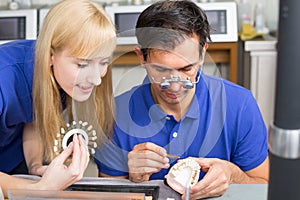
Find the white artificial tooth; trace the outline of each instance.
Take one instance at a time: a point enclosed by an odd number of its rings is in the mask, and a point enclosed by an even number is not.
[[[96,148],[97,147],[97,143],[95,142],[90,142],[88,143],[89,147]]]
[[[89,131],[91,131],[93,127],[91,124],[87,129]]]
[[[61,130],[61,134],[65,134],[65,130],[62,126]]]
[[[96,136],[96,132],[97,131],[93,130],[89,132],[88,133],[89,137]]]
[[[88,123],[87,122],[83,122],[82,125],[83,127],[87,125]]]
[[[53,148],[54,152],[58,152],[58,147],[56,146],[53,147],[54,149]]]
[[[94,129],[92,132],[93,137],[94,136],[96,136],[96,131]]]
[[[88,138],[92,141],[95,141],[97,138],[97,136],[95,136]]]
[[[90,154],[94,155],[95,153],[95,149],[94,148],[90,148],[90,150],[89,148]]]

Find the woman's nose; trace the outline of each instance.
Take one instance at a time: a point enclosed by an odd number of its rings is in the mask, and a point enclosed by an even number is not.
[[[100,85],[102,81],[102,77],[105,76],[106,72],[107,72],[107,68],[104,69],[97,66],[98,67],[94,66],[96,67],[92,67],[91,66],[92,70],[90,70],[88,78],[88,81],[92,84],[96,86]]]

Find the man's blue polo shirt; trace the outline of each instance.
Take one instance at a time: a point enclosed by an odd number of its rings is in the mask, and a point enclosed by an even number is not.
[[[7,173],[13,169],[23,161],[24,159],[22,143],[23,124],[32,122],[33,118],[32,99],[32,85],[33,77],[34,55],[35,41],[14,41],[16,42],[7,43],[0,46],[0,171]]]
[[[185,158],[190,156],[197,157],[218,158],[230,161],[237,165],[244,171],[250,170],[260,165],[266,158],[268,154],[267,139],[266,128],[257,104],[250,91],[225,80],[214,77],[207,76],[202,74],[199,83],[196,84],[196,92],[189,109],[178,123],[173,116],[165,113],[155,104],[150,91],[150,85],[146,84],[134,88],[116,98],[116,123],[114,127],[113,143],[107,143],[97,150],[95,158],[100,172],[113,176],[123,176],[128,174],[127,156],[136,144],[147,142],[152,142],[165,148],[168,153],[181,156],[179,158]],[[163,179],[169,171],[164,169],[159,172],[152,175],[149,179]],[[176,163],[176,159],[171,159],[171,167]]]

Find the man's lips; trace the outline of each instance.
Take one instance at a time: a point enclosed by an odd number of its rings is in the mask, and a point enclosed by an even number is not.
[[[169,92],[165,93],[167,97],[168,97],[172,99],[176,99],[181,95],[173,93],[167,93]]]

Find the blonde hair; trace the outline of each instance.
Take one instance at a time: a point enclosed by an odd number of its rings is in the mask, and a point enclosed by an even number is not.
[[[33,90],[33,100],[36,130],[41,139],[44,149],[44,161],[49,162],[54,158],[54,152],[53,150],[54,140],[61,127],[65,127],[66,123],[62,115],[63,108],[61,100],[60,87],[55,80],[53,74],[50,60],[51,58],[51,52],[61,51],[68,47],[70,54],[69,56],[84,59],[90,59],[111,56],[116,45],[116,35],[114,26],[100,5],[96,3],[86,0],[63,0],[50,9],[45,19],[36,43],[34,79]],[[96,118],[94,123],[98,124],[102,130],[97,130],[98,137],[100,140],[108,136],[112,129],[113,125],[113,119],[114,103],[112,93],[112,88],[111,67],[109,67],[106,75],[102,80],[101,85],[96,87],[96,89],[88,100],[79,104],[90,104],[94,107],[92,116]],[[67,107],[72,107],[72,102],[68,96]]]

